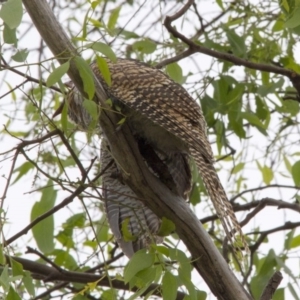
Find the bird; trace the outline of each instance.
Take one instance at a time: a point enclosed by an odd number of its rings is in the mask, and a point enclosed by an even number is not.
[[[121,112],[133,135],[140,137],[157,153],[163,153],[168,157],[178,154],[186,155],[195,162],[208,193],[223,227],[227,238],[234,249],[249,251],[248,246],[239,223],[214,166],[214,156],[207,135],[207,126],[201,108],[187,91],[163,72],[147,64],[137,60],[118,58],[114,62],[104,57],[110,73],[111,83],[107,83],[96,62],[91,64],[91,68],[114,106]],[[82,111],[72,118],[78,120],[89,114]],[[81,120],[85,125],[89,123]]]
[[[103,198],[105,205],[105,210],[110,228],[118,244],[125,255],[130,259],[135,252],[144,248],[148,249],[152,243],[158,244],[163,242],[163,238],[160,234],[161,223],[161,219],[136,196],[129,186],[122,182],[122,178],[118,175],[119,171],[118,166],[111,155],[107,141],[103,139],[101,145],[101,157],[100,161],[101,165]],[[179,195],[186,198],[191,187],[191,173],[187,155],[178,153],[172,157],[168,157],[161,153],[157,153],[142,139],[135,137],[145,162],[152,173],[160,179],[170,190]]]
[[[161,219],[152,212],[122,180],[120,173],[120,169],[110,152],[109,145],[104,135],[102,136],[101,143],[100,160],[102,179],[102,199],[104,203],[105,210],[110,228],[119,246],[125,255],[129,258],[140,249],[149,248],[152,243],[163,243],[163,238],[160,233]],[[155,150],[146,140],[135,131],[134,138],[145,163],[151,172],[175,194],[186,200],[191,189],[192,181],[191,171],[188,154],[179,152],[169,153],[165,153],[160,149]],[[84,98],[74,87],[72,83],[66,84],[72,88],[67,97],[69,119],[78,126],[80,130],[89,131],[92,118],[83,105]],[[96,126],[95,131],[101,135],[101,128]]]

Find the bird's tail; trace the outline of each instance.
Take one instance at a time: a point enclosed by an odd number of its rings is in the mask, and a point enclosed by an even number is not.
[[[137,251],[143,248],[148,248],[149,244],[154,243],[161,243],[163,239],[157,235],[161,222],[159,218],[146,206],[141,202],[130,188],[129,186],[123,184],[118,177],[118,170],[117,165],[114,160],[110,165],[112,158],[104,140],[103,139],[101,147],[101,168],[103,172],[102,179],[103,196],[105,205],[105,209],[111,230],[114,235],[117,242],[125,255],[130,257]]]
[[[236,253],[242,254],[241,248],[249,254],[249,248],[244,236],[240,225],[236,217],[231,204],[228,199],[215,169],[212,162],[205,160],[205,158],[197,152],[197,155],[193,155],[193,156],[201,174],[201,176],[206,188],[216,210],[216,212],[220,220],[225,231],[227,237],[232,246]]]

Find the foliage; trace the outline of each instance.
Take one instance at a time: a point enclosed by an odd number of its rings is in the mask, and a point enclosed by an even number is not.
[[[162,69],[174,80],[183,85],[202,107],[208,126],[208,134],[216,155],[216,166],[239,219],[244,227],[251,252],[246,270],[241,269],[231,253],[223,252],[255,300],[259,299],[263,289],[276,270],[281,270],[285,280],[275,294],[273,299],[299,299],[299,249],[300,245],[299,220],[300,157],[299,144],[299,96],[300,68],[298,59],[300,24],[298,0],[266,1],[195,1],[182,18],[176,19],[171,30],[162,25],[162,19],[182,9],[182,1],[50,1],[52,8],[83,58],[74,57],[60,66],[39,37],[22,6],[21,0],[9,0],[1,5],[0,16],[2,23],[0,99],[1,125],[1,204],[2,240],[0,255],[1,269],[0,284],[4,299],[36,299],[74,296],[74,299],[117,299],[141,296],[160,295],[165,299],[207,299],[210,292],[193,269],[189,253],[175,233],[165,238],[167,246],[155,245],[148,252],[141,250],[128,262],[119,251],[108,228],[101,200],[101,180],[99,176],[99,138],[94,132],[95,126],[91,127],[91,132],[84,134],[68,121],[65,107],[60,118],[51,118],[62,102],[66,91],[67,71],[74,60],[80,72],[87,98],[84,105],[95,121],[100,113],[92,100],[95,89],[88,63],[95,58],[108,85],[111,76],[102,55],[115,61],[116,56],[137,59]],[[195,169],[190,202],[218,248],[223,249],[224,234],[205,191],[201,178]],[[44,263],[55,273],[43,276],[28,267],[28,261],[22,261],[26,247],[32,261],[39,258],[36,267]],[[173,224],[165,223],[164,233],[170,234]],[[86,283],[78,280],[79,273],[88,276]],[[62,280],[61,274],[69,277],[69,282],[55,283]]]

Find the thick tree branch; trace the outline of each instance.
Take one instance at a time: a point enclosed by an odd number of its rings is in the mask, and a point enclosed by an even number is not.
[[[98,286],[111,287],[118,289],[129,291],[137,291],[137,288],[130,289],[129,285],[120,280],[113,278],[113,280],[109,280],[106,275],[98,274],[92,274],[88,272],[78,272],[62,270],[58,270],[57,268],[53,267],[26,259],[18,257],[7,257],[6,258],[9,263],[11,258],[23,265],[24,270],[31,271],[33,278],[41,279],[47,282],[51,281],[52,282],[58,281],[70,283],[85,283],[95,282],[101,279],[97,284]],[[156,284],[151,284],[149,287],[141,296],[146,295],[151,291],[155,291],[152,294],[161,297],[161,293],[159,291],[161,290],[160,285]],[[182,300],[187,295],[182,292],[177,292],[176,300]]]
[[[218,299],[229,300],[238,299],[242,300],[247,299],[251,299],[227,265],[225,261],[218,251],[194,214],[183,200],[173,194],[149,171],[140,155],[136,144],[126,124],[120,130],[116,131],[117,117],[114,113],[107,109],[105,104],[106,96],[100,84],[95,77],[96,96],[102,108],[100,123],[102,129],[109,142],[111,151],[114,158],[120,165],[123,173],[124,180],[141,199],[160,217],[164,216],[173,221],[179,236],[183,241],[191,253],[194,265]],[[61,63],[77,54],[67,37],[45,0],[22,0],[35,25],[48,46],[53,53]],[[83,93],[82,81],[74,63],[71,60],[70,65],[69,75],[77,88]]]

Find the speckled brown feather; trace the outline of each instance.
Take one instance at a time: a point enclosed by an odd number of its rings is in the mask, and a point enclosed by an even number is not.
[[[118,243],[124,254],[130,257],[138,250],[143,248],[147,248],[149,244],[154,242],[159,243],[163,240],[158,234],[161,222],[160,220],[143,202],[139,201],[133,191],[118,178],[119,167],[111,155],[104,136],[101,145],[101,169],[105,171],[102,177],[102,181],[103,195],[105,203],[105,209],[110,227]],[[145,162],[152,173],[156,176],[174,193],[186,199],[191,187],[191,172],[189,164],[189,158],[187,154],[179,152],[172,153],[164,152],[163,149],[154,149],[144,138],[140,136],[135,132],[134,137],[138,145]],[[74,87],[69,93],[67,98],[69,118],[78,125],[81,130],[88,131],[92,119],[90,115],[83,106],[83,97]],[[127,231],[135,240],[129,240],[123,234],[123,224],[127,224]],[[96,132],[101,134],[101,129],[98,125]]]
[[[245,250],[249,250],[240,226],[220,181],[213,165],[214,160],[212,150],[206,135],[206,124],[201,109],[183,87],[177,84],[162,72],[143,63],[132,60],[119,59],[115,64],[108,60],[107,61],[110,71],[112,84],[109,87],[104,80],[96,64],[92,65],[93,70],[97,75],[110,98],[116,103],[125,105],[123,112],[128,118],[128,122],[132,127],[138,131],[143,131],[146,139],[156,147],[160,147],[174,152],[185,151],[192,156],[198,167],[206,187],[229,240],[234,247],[240,247],[233,243],[238,240],[235,234],[239,234]],[[154,127],[146,133],[147,127]],[[135,114],[140,114],[137,118]],[[160,145],[160,143],[165,143],[165,145]]]

